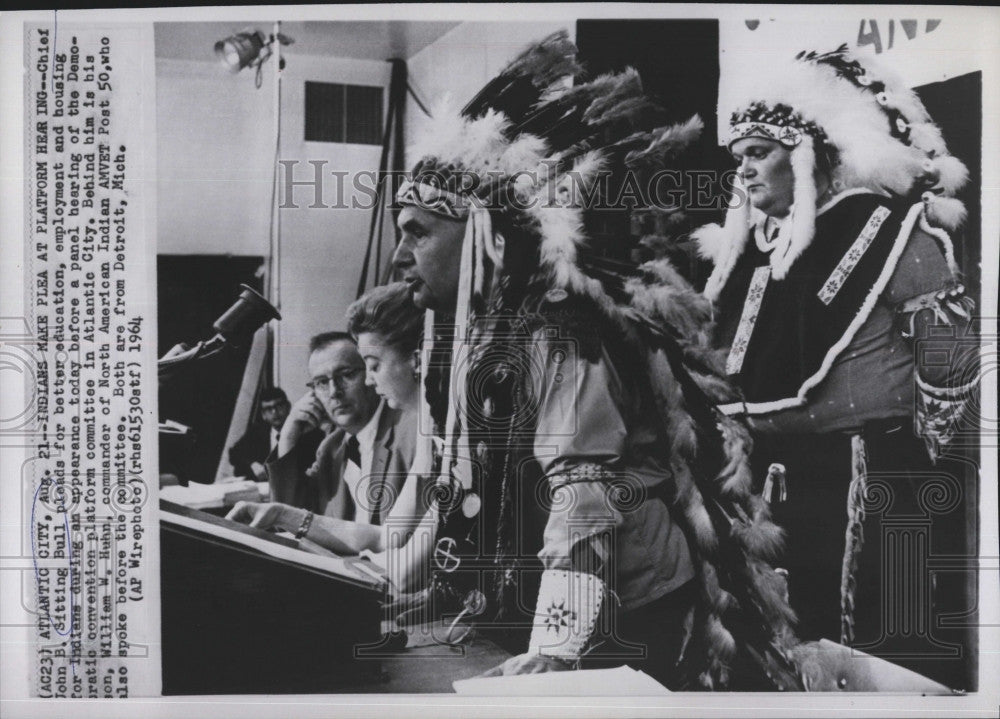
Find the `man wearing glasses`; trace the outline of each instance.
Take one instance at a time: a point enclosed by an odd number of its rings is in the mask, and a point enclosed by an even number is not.
[[[399,424],[399,412],[381,403],[373,388],[365,384],[365,366],[352,337],[348,333],[328,332],[313,337],[310,343],[308,392],[293,405],[280,436],[275,459],[267,464],[273,504],[240,503],[230,517],[265,528],[281,524],[280,519],[288,505],[306,509],[325,516],[362,524],[380,525],[396,498],[413,458],[415,442],[415,427]],[[351,547],[338,547],[347,553]]]

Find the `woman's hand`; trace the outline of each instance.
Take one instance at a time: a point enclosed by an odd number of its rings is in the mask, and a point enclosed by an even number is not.
[[[289,515],[297,511],[293,507],[279,503],[264,503],[244,501],[239,501],[227,515],[226,519],[243,523],[255,528],[266,529],[275,528],[293,532],[295,528],[288,528]]]

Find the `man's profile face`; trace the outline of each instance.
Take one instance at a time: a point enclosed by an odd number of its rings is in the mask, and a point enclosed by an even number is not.
[[[286,419],[290,410],[290,405],[287,400],[276,398],[277,399],[267,400],[261,403],[261,415],[264,421],[272,427],[280,430]]]
[[[791,163],[791,151],[775,141],[762,138],[745,138],[735,141],[729,148],[737,163],[752,206],[770,216],[777,217],[786,217],[794,199],[794,176]]]
[[[314,392],[336,425],[355,435],[369,422],[379,403],[378,395],[365,382],[365,365],[354,343],[347,340],[339,340],[317,350],[309,356],[308,367]]]
[[[401,239],[393,258],[394,267],[398,270],[402,280],[410,286],[414,303],[422,309],[451,310],[455,307],[460,270],[461,248],[466,223],[445,218],[418,207],[405,206],[400,213],[397,224],[401,232]]]

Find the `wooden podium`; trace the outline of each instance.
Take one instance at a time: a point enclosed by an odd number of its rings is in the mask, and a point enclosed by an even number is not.
[[[163,695],[350,692],[359,684],[379,683],[382,665],[378,658],[356,657],[356,648],[379,643],[383,585],[373,564],[358,560],[319,556],[300,551],[295,541],[162,500],[160,516]]]

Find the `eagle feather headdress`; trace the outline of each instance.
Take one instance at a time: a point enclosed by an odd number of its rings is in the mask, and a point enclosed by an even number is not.
[[[462,256],[474,266],[462,268],[457,325],[472,307],[490,308],[506,284],[539,289],[547,297],[575,296],[596,309],[629,345],[652,386],[669,451],[676,515],[692,546],[703,599],[694,615],[684,656],[695,686],[723,688],[738,645],[749,646],[770,677],[791,676],[781,687],[793,689],[795,672],[784,657],[792,639],[788,624],[794,619],[768,561],[780,542],[780,531],[770,522],[765,503],[751,494],[750,437],[745,425],[716,411],[715,406],[734,401],[737,395],[720,370],[718,355],[708,347],[710,306],[665,259],[629,268],[596,256],[587,232],[586,199],[600,198],[594,184],[613,166],[637,172],[663,167],[699,136],[704,126],[698,116],[677,125],[662,125],[663,111],[645,94],[635,69],[586,79],[565,33],[556,33],[518,56],[459,113],[440,106],[411,150],[414,172],[397,194],[397,201],[471,224],[480,205],[495,215],[490,232],[504,226],[530,248],[531,262],[502,268],[510,281],[490,291],[486,266],[498,250],[466,248]],[[465,246],[477,242],[467,230]],[[463,308],[462,286],[470,293]]]

